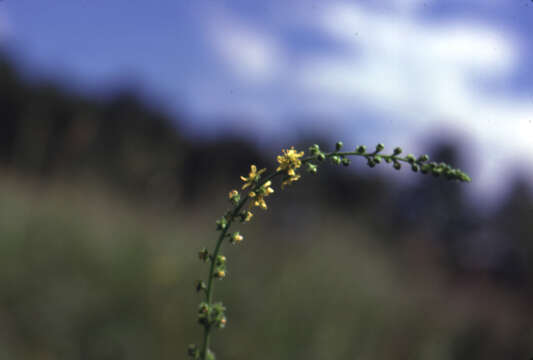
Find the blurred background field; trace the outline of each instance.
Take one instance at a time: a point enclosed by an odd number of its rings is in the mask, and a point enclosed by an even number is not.
[[[530,83],[522,61],[507,63],[505,39],[468,37],[461,26],[450,39],[439,32],[441,44],[464,44],[456,50],[458,62],[468,56],[469,41],[487,40],[487,57],[468,63],[465,78],[480,74],[475,66],[498,73],[501,64],[512,68],[505,78],[474,89],[471,98],[447,83],[442,94],[461,93],[476,106],[484,99],[501,99],[503,86],[516,97],[478,114],[461,108],[454,97],[433,97],[420,86],[409,87],[412,108],[391,101],[388,91],[368,91],[384,102],[374,106],[397,112],[397,116],[353,110],[367,100],[354,86],[348,100],[334,92],[321,99],[344,114],[314,108],[319,97],[303,97],[277,75],[264,83],[270,54],[241,25],[253,18],[269,34],[300,45],[290,50],[301,55],[319,49],[346,55],[337,41],[330,44],[316,32],[284,34],[284,21],[294,20],[296,5],[251,6],[232,0],[220,8],[202,0],[191,6],[164,1],[149,10],[158,12],[159,26],[138,28],[141,43],[155,48],[138,50],[123,33],[134,28],[146,8],[132,0],[124,17],[118,17],[119,0],[102,16],[100,7],[61,1],[36,16],[42,5],[6,0],[0,3],[0,357],[7,359],[185,359],[187,344],[200,341],[203,329],[196,323],[196,309],[201,297],[194,292],[194,280],[205,278],[207,267],[195,256],[201,247],[215,244],[215,221],[228,209],[227,192],[239,186],[251,163],[273,170],[277,153],[292,145],[304,150],[314,142],[329,150],[338,139],[350,148],[385,141],[386,152],[399,145],[408,152],[429,153],[432,160],[449,162],[473,175],[473,184],[460,184],[413,173],[406,167],[399,172],[384,164],[371,171],[357,158],[349,169],[327,165],[283,191],[277,187],[266,212],[257,211],[251,224],[236,225],[246,238],[242,245],[223,248],[229,264],[227,281],[216,283],[215,296],[228,307],[228,328],[215,334],[213,347],[219,359],[465,359],[527,359],[533,355],[533,209],[528,140],[533,113],[519,91]],[[391,34],[418,23],[477,9],[518,36],[529,16],[523,4],[489,10],[478,4],[467,9],[450,0],[448,9],[434,2],[398,1],[377,11],[364,1],[359,7],[344,3],[333,12],[346,27],[352,14],[364,25],[354,37],[365,35],[377,48],[389,44]],[[220,26],[228,48],[215,61],[203,47],[200,24],[212,30],[212,24]],[[209,63],[227,60],[228,50],[241,50],[253,59],[236,70],[244,80]],[[88,39],[90,19],[109,21],[106,35]],[[401,50],[385,64],[417,79],[426,73],[410,73],[401,63]],[[99,87],[87,80],[114,75],[125,78]],[[401,120],[423,114],[434,127]],[[183,20],[175,30],[164,15],[175,13]],[[135,84],[135,77],[149,64],[148,81]],[[329,13],[316,3],[304,14]],[[428,112],[418,113],[418,100],[426,98]],[[173,53],[165,40],[177,39],[179,52]],[[194,20],[200,8],[211,21]],[[333,70],[330,77],[342,88],[342,78]],[[387,27],[381,15],[398,20]],[[436,34],[428,27],[428,46]],[[174,74],[164,66],[183,69]],[[178,85],[167,93],[169,81]],[[515,84],[517,74],[526,74]],[[442,123],[439,116],[451,116]]]
[[[0,204],[1,273],[0,334],[2,357],[17,359],[129,359],[181,357],[187,344],[200,338],[200,328],[195,323],[195,309],[200,297],[194,294],[193,282],[208,270],[195,258],[199,247],[214,244],[214,220],[227,208],[226,193],[240,183],[238,176],[246,173],[251,162],[272,168],[275,150],[262,151],[252,144],[233,139],[208,142],[184,139],[163,115],[155,113],[133,96],[123,94],[103,103],[68,96],[54,85],[31,87],[21,82],[6,62],[2,68],[2,110],[11,116],[4,118]],[[355,162],[355,172],[330,166],[273,197],[268,212],[257,214],[251,225],[239,226],[247,238],[242,246],[225,249],[229,262],[229,280],[217,284],[216,293],[228,306],[229,326],[214,337],[220,358],[293,359],[354,358],[471,359],[527,357],[533,344],[531,266],[533,251],[531,219],[533,202],[527,187],[517,180],[499,209],[481,216],[463,196],[468,186],[406,172],[417,180],[412,184],[400,184],[386,172],[358,175],[362,163]],[[461,165],[448,144],[428,150],[438,159]],[[29,113],[38,114],[39,119],[25,117]]]

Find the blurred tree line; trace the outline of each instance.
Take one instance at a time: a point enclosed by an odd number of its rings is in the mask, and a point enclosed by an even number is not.
[[[173,207],[184,202],[196,201],[210,189],[210,194],[222,193],[235,184],[238,174],[246,174],[249,165],[254,162],[266,167],[273,161],[253,145],[237,138],[212,142],[192,141],[181,135],[179,129],[181,119],[173,119],[145,104],[132,93],[125,91],[106,101],[99,101],[72,94],[51,83],[32,84],[24,81],[9,62],[5,59],[0,62],[0,114],[2,125],[0,136],[0,160],[3,168],[42,178],[67,177],[85,177],[102,179],[127,196],[164,201],[173,201]],[[529,219],[533,214],[533,200],[525,179],[509,177],[511,190],[499,209],[488,217],[479,217],[464,200],[464,185],[422,178],[416,185],[396,191],[388,189],[380,176],[362,177],[355,172],[339,171],[330,168],[327,175],[309,183],[305,192],[318,194],[308,200],[321,199],[317,206],[336,207],[355,213],[361,210],[366,219],[382,228],[389,226],[395,230],[395,243],[415,231],[436,235],[445,252],[448,265],[455,271],[488,272],[494,280],[519,288],[528,287],[532,274],[533,228]],[[441,144],[429,151],[437,160],[461,165],[452,144]],[[318,141],[316,139],[301,140],[302,147]],[[319,138],[319,143],[327,148],[329,142]]]
[[[0,61],[0,174],[14,173],[41,181],[82,178],[104,183],[121,196],[143,203],[158,204],[172,211],[183,210],[186,205],[203,206],[214,198],[224,201],[227,191],[238,184],[238,176],[247,173],[250,163],[272,168],[274,156],[239,138],[227,138],[213,142],[189,139],[180,132],[180,124],[187,119],[174,119],[146,104],[131,92],[125,91],[106,100],[98,100],[73,94],[52,83],[32,83],[25,80],[6,59]],[[395,186],[377,173],[367,176],[331,166],[320,170],[327,173],[317,177],[310,176],[279,198],[273,198],[271,206],[279,209],[262,220],[287,230],[292,225],[302,227],[328,213],[340,214],[357,224],[364,224],[378,234],[383,244],[391,252],[423,267],[428,262],[438,264],[455,284],[469,284],[488,283],[491,288],[514,294],[525,302],[533,301],[533,197],[525,180],[518,176],[508,176],[510,190],[498,209],[486,215],[478,215],[464,195],[466,185],[415,175],[420,179],[412,185]],[[427,151],[438,161],[445,161],[468,170],[457,156],[455,144],[441,144]],[[456,358],[477,358],[478,342],[486,341],[485,335],[475,331],[473,336],[468,335]],[[317,142],[327,148],[330,141],[319,138],[300,140],[302,147]],[[293,219],[289,213],[296,208],[299,216]]]

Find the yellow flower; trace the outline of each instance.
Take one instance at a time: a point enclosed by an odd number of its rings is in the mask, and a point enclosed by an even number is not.
[[[246,182],[245,183],[242,187],[242,189],[244,189],[250,186],[259,178],[262,173],[266,171],[266,169],[265,168],[258,171],[257,172],[257,168],[255,165],[251,165],[251,170],[249,174],[248,178],[247,178],[243,176],[240,177],[242,181]]]
[[[283,181],[281,186],[282,188],[283,189],[286,185],[290,185],[291,183],[296,181],[300,179],[301,176],[298,174],[299,175],[294,175],[289,177]]]
[[[300,175],[296,174],[295,169],[301,167],[301,162],[300,158],[304,155],[304,152],[297,152],[292,145],[289,150],[283,149],[283,155],[278,155],[277,158],[278,163],[280,164],[276,170],[277,172],[286,170],[288,176],[282,183],[282,190],[286,185],[290,185],[293,181],[294,182],[300,179]]]
[[[231,190],[228,195],[230,201],[235,205],[237,205],[240,201],[240,195],[238,191],[236,190]]]
[[[265,192],[266,195],[264,196],[267,196],[275,192],[271,186],[272,182],[269,180],[270,181],[265,182],[259,190]]]
[[[238,196],[238,192],[237,190],[234,190],[230,191],[228,196],[230,200],[235,197]]]
[[[246,216],[244,220],[245,222],[249,222],[253,216],[253,213],[249,211],[248,210]]]
[[[272,184],[270,180],[266,182],[255,192],[253,191],[249,193],[250,198],[254,199],[251,205],[255,206],[260,207],[265,210],[267,209],[267,205],[264,199],[264,198],[275,192],[274,191],[272,187],[269,186]]]
[[[283,149],[283,155],[278,155],[277,158],[278,163],[280,164],[276,171],[280,171],[287,170],[289,176],[294,176],[294,169],[301,167],[301,162],[300,158],[304,155],[304,152],[297,152],[292,145],[289,150]]]
[[[243,241],[244,238],[243,237],[240,233],[236,232],[238,233],[234,233],[231,240],[232,240],[232,243],[237,244],[238,244]],[[249,214],[251,214],[250,212]]]
[[[267,205],[264,199],[264,195],[259,195],[253,194],[257,196],[255,200],[254,200],[252,204],[255,206],[260,207],[265,210],[267,209]]]

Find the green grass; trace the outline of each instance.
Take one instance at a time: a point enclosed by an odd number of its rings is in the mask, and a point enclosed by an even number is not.
[[[228,275],[232,281],[218,283],[216,292],[228,307],[228,327],[214,337],[219,359],[317,359],[476,359],[502,357],[509,351],[526,356],[533,339],[532,327],[523,319],[532,318],[529,307],[511,296],[482,284],[475,287],[456,285],[436,263],[423,239],[415,245],[422,257],[415,251],[392,251],[363,226],[339,215],[324,216],[304,229],[280,228],[266,233],[268,217],[258,213],[253,226],[240,226],[247,236],[242,246],[225,248],[224,254],[231,260]],[[0,182],[0,357],[10,359],[184,359],[186,346],[200,337],[201,329],[195,322],[195,310],[200,296],[194,294],[193,281],[208,269],[194,257],[198,248],[213,243],[215,214],[221,213],[221,204],[203,204],[191,212],[156,210],[117,198],[104,189],[90,184],[41,184],[5,177]]]

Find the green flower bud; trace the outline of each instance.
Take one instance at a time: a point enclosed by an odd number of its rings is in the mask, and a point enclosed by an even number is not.
[[[401,169],[401,163],[399,162],[394,162],[394,166],[393,164],[394,169],[399,170]]]
[[[219,328],[224,328],[226,326],[227,320],[225,316],[223,316],[216,320],[216,326]]]
[[[429,156],[426,154],[423,155],[418,158],[419,163],[420,162],[424,162],[429,161]]]
[[[317,166],[313,164],[308,162],[307,165],[307,171],[313,174],[316,174],[317,172]]]
[[[393,151],[394,155],[398,155],[402,153],[402,149],[400,147],[396,147]]]
[[[341,150],[343,146],[343,142],[342,141],[338,141],[336,144],[336,151],[340,151]]]
[[[343,166],[349,166],[351,161],[350,160],[349,158],[345,157],[344,158],[343,156],[342,161]]]
[[[209,305],[206,303],[205,302],[201,302],[199,305],[198,309],[198,313],[201,314],[207,314],[209,311]]]
[[[372,158],[369,158],[367,162],[367,165],[372,168],[375,167],[376,163]]]
[[[459,180],[465,182],[471,182],[472,180],[466,173],[460,172],[459,176]]]
[[[219,266],[225,264],[227,259],[224,255],[218,255],[216,259],[216,260],[215,264]]]
[[[378,164],[380,164],[382,159],[381,156],[377,155],[375,157],[374,155],[374,159],[373,157],[375,163]]]
[[[223,269],[217,269],[213,275],[213,276],[218,279],[222,279],[226,277],[226,271]]]
[[[415,162],[416,160],[415,156],[412,154],[408,154],[406,157],[407,161],[411,164]]]
[[[385,162],[387,163],[391,163],[392,161],[391,157],[387,156],[388,157],[384,157]]]
[[[207,303],[203,302],[199,304],[197,315],[198,319],[198,322],[204,325],[206,325],[209,323],[209,319],[210,307]]]
[[[326,158],[324,154],[322,153],[318,153],[317,157],[318,161],[322,161],[321,162],[325,160]]]
[[[334,154],[331,158],[332,162],[337,165],[339,165],[341,162],[341,160],[339,156],[335,155]]]
[[[234,232],[231,236],[229,241],[231,242],[229,243],[236,245],[240,243],[244,240],[243,236],[238,232]]]
[[[211,350],[207,350],[206,359],[207,360],[215,360],[215,356],[214,354]]]
[[[228,195],[229,200],[235,205],[239,203],[240,199],[240,195],[238,191],[236,190],[231,190]]]
[[[195,283],[195,287],[197,292],[199,292],[207,290],[207,286],[205,282],[200,280],[196,280]]]
[[[419,165],[417,164],[413,164],[411,167],[412,171],[417,172],[418,172],[419,168]]]
[[[239,214],[239,218],[241,223],[249,221],[250,217],[250,212],[247,210],[241,210]]]
[[[365,145],[361,145],[356,148],[356,152],[360,154],[364,154],[366,151],[366,147]]]
[[[194,359],[198,359],[199,355],[199,351],[197,345],[193,344],[190,344],[188,347],[188,356],[192,357]]]
[[[224,217],[222,217],[222,218],[216,221],[216,225],[217,225],[216,229],[218,230],[222,230],[226,228],[227,224],[227,219]]]
[[[203,247],[198,253],[198,258],[203,261],[206,262],[209,260],[209,253],[207,249],[207,248]]]
[[[218,303],[213,304],[213,308],[215,313],[218,314],[223,314],[226,310],[225,306],[220,302],[216,302]]]
[[[457,177],[457,174],[455,170],[450,170],[445,172],[445,177],[449,180],[453,179]]]
[[[315,144],[310,147],[309,148],[310,153],[313,155],[315,155],[320,152],[320,150],[319,145]]]
[[[376,152],[380,152],[380,151],[384,150],[385,147],[383,143],[380,143],[376,145]]]

